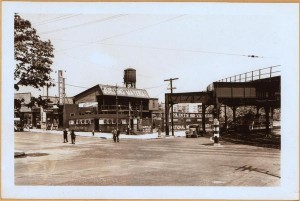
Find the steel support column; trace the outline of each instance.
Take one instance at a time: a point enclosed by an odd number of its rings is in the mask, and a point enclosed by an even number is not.
[[[206,132],[205,125],[206,121],[205,123],[205,120],[206,106],[206,104],[205,106],[202,102],[202,131],[205,132]]]
[[[227,115],[227,107],[228,106],[224,105],[225,115],[225,128],[227,128],[227,118],[228,120]]]
[[[232,107],[233,113],[233,122],[236,122],[236,107],[234,106]]]
[[[166,93],[165,96],[165,131],[167,137],[169,134],[169,97]]]
[[[268,136],[270,133],[270,126],[269,128],[270,122],[270,113],[269,115],[270,111],[270,107],[267,103],[267,105],[265,105],[266,121],[266,132]]]

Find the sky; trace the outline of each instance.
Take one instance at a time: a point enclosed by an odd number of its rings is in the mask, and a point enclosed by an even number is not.
[[[66,81],[66,96],[73,96],[97,84],[103,84],[124,86],[123,79],[124,68],[136,68],[137,78],[136,88],[147,89],[150,97],[159,98],[159,102],[164,102],[164,93],[169,93],[169,82],[163,81],[170,78],[180,78],[173,82],[174,92],[187,92],[204,91],[209,84],[220,79],[238,74],[271,66],[279,65],[283,68],[293,65],[289,59],[292,50],[290,46],[298,39],[296,32],[298,23],[294,10],[287,6],[259,4],[228,6],[224,4],[214,6],[208,3],[209,6],[201,6],[196,10],[192,10],[188,7],[168,12],[164,10],[155,12],[147,10],[143,12],[130,9],[113,9],[109,12],[89,12],[85,10],[50,12],[19,12],[21,17],[30,21],[42,40],[50,40],[55,48],[51,76],[57,83],[57,70],[63,70]],[[23,86],[19,92],[31,92],[35,95],[46,95],[45,88],[39,91]],[[58,87],[53,87],[48,90],[50,96],[58,96]],[[248,57],[248,55],[254,55],[259,57]]]

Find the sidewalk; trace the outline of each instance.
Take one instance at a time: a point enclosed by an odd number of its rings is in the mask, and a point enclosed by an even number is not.
[[[161,137],[158,137],[158,133],[157,132],[151,133],[153,134],[148,134],[132,135],[120,134],[119,138],[122,139],[153,139],[168,138],[181,137],[185,137],[185,131],[176,131],[175,133],[174,131],[174,136],[168,135],[170,136],[165,136],[165,133],[163,132],[161,133]],[[96,137],[107,139],[111,139],[112,138],[112,134],[110,133],[106,133],[96,132],[95,131],[94,136],[92,134],[92,132],[76,132],[74,133],[78,136],[92,137]],[[34,132],[50,134],[58,134],[62,135],[63,133],[63,131],[52,130],[36,129],[30,129],[30,132]],[[70,132],[69,130],[68,134]]]

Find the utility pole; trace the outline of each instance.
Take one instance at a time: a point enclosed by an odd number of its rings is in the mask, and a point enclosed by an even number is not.
[[[48,95],[49,89],[49,83],[47,81],[46,86],[46,95],[48,101],[49,93]]]
[[[140,110],[140,118],[142,121],[142,117],[143,107],[143,103],[141,99]]]
[[[174,129],[173,114],[173,103],[171,103],[171,120],[172,132],[172,136],[174,136]],[[171,82],[170,83],[170,88],[169,88],[171,91],[171,97],[173,93],[173,89],[176,89],[175,87],[173,88],[172,81],[175,80],[180,79],[178,78],[172,78],[164,80],[165,81]]]
[[[129,115],[128,128],[127,127],[128,131],[128,134],[130,134],[131,126],[131,103],[129,100]]]

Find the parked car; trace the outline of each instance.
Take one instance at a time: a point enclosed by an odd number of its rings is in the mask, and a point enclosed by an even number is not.
[[[193,125],[189,125],[189,127],[187,131],[185,132],[186,134],[186,138],[196,138],[200,136],[200,135],[203,136],[203,134],[204,133],[200,132],[200,126],[196,124],[191,124]]]
[[[14,130],[15,132],[19,132],[24,131],[24,129],[22,125],[20,124],[15,124],[14,126]]]

